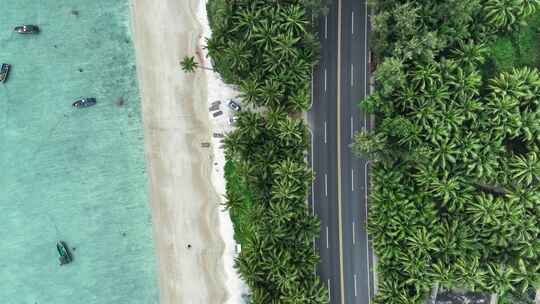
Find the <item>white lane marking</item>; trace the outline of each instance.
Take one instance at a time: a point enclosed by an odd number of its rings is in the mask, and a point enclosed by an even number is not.
[[[311,142],[311,169],[314,170],[314,166],[313,161],[314,157],[313,142],[313,134],[310,128],[309,130]],[[312,211],[312,215],[315,215],[314,200],[314,179],[312,182],[311,193]]]
[[[366,0],[364,4],[365,10],[364,15],[367,16],[363,19],[365,19],[365,31],[364,36],[365,34],[364,49],[364,53],[366,57],[368,57],[367,42],[368,44],[368,5]],[[368,75],[367,68],[367,64],[364,64],[364,76],[366,79],[364,82],[364,95],[367,96],[368,94],[367,89]],[[364,127],[367,132],[367,121],[369,117],[370,116],[366,114],[368,113],[364,113]],[[368,58],[366,58],[366,62]]]
[[[354,169],[352,169],[351,172],[351,191],[354,192]]]
[[[366,79],[364,82],[364,95],[367,95],[367,81],[368,83],[367,74],[367,64],[365,64],[365,63],[367,60],[368,53],[367,46],[367,37],[368,33],[367,28],[368,24],[367,23],[367,14],[368,16],[367,9],[367,5],[368,7],[367,0],[366,1],[364,4],[365,12],[366,19],[365,17],[364,32],[364,56],[366,56],[366,60],[364,60],[364,77],[365,75]],[[367,118],[366,116],[366,120],[367,122]]]
[[[352,225],[352,243],[355,244],[355,223],[353,220]]]
[[[324,125],[324,142],[326,145],[327,141],[327,123],[325,120]]]
[[[325,39],[327,39],[327,24],[328,24],[327,20],[327,16],[325,16]]]
[[[329,247],[329,230],[327,225],[326,227],[326,244],[328,250]]]
[[[356,298],[357,294],[357,277],[355,273],[354,275],[354,295]]]
[[[354,85],[354,66],[355,65],[351,64],[351,87],[355,86]]]
[[[324,90],[326,93],[327,89],[327,71],[328,70],[324,69]]]
[[[317,252],[316,245],[316,240],[314,236],[313,239],[313,248],[314,252]],[[316,275],[317,265],[317,264],[314,265],[313,274]]]
[[[310,106],[310,110],[313,105],[314,93],[314,78],[313,76],[314,72],[314,68],[312,68],[311,75],[311,91]]]
[[[325,174],[325,195],[326,197],[328,193],[327,192],[327,174]]]
[[[368,211],[368,168],[370,161],[368,160],[365,164],[365,215],[366,223],[365,221],[366,229],[366,260],[367,266],[366,268],[368,284],[368,303],[371,303],[370,294],[370,279],[369,258],[369,238],[367,234]]]
[[[350,136],[351,140],[353,139],[354,131],[354,125],[353,118],[351,115],[350,120],[350,130],[351,128]]]
[[[352,20],[351,29],[351,33],[354,34],[354,10],[352,13]]]
[[[369,253],[369,237],[366,230],[366,265],[368,293],[368,304],[372,303],[371,302],[371,291],[370,280]],[[368,33],[368,9],[367,0],[364,2],[365,14],[365,29],[364,54],[371,63],[371,54],[367,51]],[[367,229],[368,217],[368,168],[370,161],[365,162],[365,209],[366,227]],[[367,86],[368,79],[367,64],[364,64],[364,76],[366,77],[366,81],[364,81],[364,91],[366,97],[368,95]],[[369,116],[365,112],[364,127],[367,132],[367,123]]]
[[[368,114],[364,112],[363,114],[364,118],[364,131],[367,131],[365,132],[369,131],[367,127],[367,120],[369,119],[369,115]]]
[[[330,283],[330,279],[327,280],[328,294],[328,299],[330,302],[331,298],[331,292]]]

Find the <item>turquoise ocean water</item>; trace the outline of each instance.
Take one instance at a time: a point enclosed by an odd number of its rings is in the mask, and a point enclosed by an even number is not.
[[[129,0],[0,0],[0,62],[11,63],[13,67],[8,81],[0,86],[0,304],[58,304],[159,303],[150,210],[147,201],[147,180],[145,169],[142,125],[136,77],[134,53],[129,18]],[[73,247],[74,263],[59,267],[55,244],[60,238]],[[24,23],[40,25],[42,32],[34,36],[18,35],[12,32],[13,26]],[[71,105],[74,99],[82,96],[97,97],[98,105],[85,109],[74,109]]]

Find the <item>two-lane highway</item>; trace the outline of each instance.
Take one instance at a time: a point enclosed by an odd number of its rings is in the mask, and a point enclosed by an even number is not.
[[[360,160],[353,156],[349,147],[354,133],[363,128],[369,128],[369,119],[358,109],[357,104],[368,92],[368,11],[365,0],[334,0],[330,5],[328,15],[319,19],[318,29],[321,46],[321,58],[313,73],[312,109],[307,113],[312,133],[312,148],[309,159],[316,175],[309,201],[312,212],[318,215],[321,221],[320,237],[313,242],[321,257],[321,261],[316,270],[323,283],[327,285],[331,304],[355,303],[368,304],[373,294],[373,281],[371,269],[371,253],[366,229],[367,217],[368,166],[366,160]]]

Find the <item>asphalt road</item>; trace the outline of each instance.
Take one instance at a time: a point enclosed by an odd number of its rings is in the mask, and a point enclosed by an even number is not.
[[[337,58],[336,54],[337,42],[337,2],[333,2],[330,8],[329,15],[320,19],[318,31],[321,41],[320,63],[314,68],[313,77],[312,107],[308,114],[312,132],[312,149],[310,157],[316,176],[312,189],[312,193],[308,200],[313,212],[319,216],[321,223],[320,235],[314,242],[321,258],[321,261],[316,270],[321,280],[328,287],[331,303],[341,303],[340,280],[339,239],[339,230],[337,200],[338,185],[337,180],[337,104],[336,100],[337,90]]]
[[[312,132],[312,150],[309,158],[316,175],[311,194],[308,201],[311,209],[321,220],[320,237],[313,242],[321,257],[321,261],[316,270],[322,282],[326,284],[330,292],[330,304],[353,303],[368,304],[373,295],[372,256],[366,230],[367,210],[367,161],[358,159],[352,154],[349,146],[354,132],[364,128],[369,128],[369,119],[358,109],[357,104],[367,93],[368,53],[367,49],[368,17],[365,1],[351,0],[334,0],[330,6],[329,14],[319,20],[318,29],[321,46],[321,55],[320,62],[313,71],[313,104],[308,116]],[[339,97],[339,122],[338,119],[338,85],[340,90]],[[339,84],[338,81],[338,52],[339,56]],[[341,209],[337,206],[340,197]],[[338,171],[338,154],[340,169]]]

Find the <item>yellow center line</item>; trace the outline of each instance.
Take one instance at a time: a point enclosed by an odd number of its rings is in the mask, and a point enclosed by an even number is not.
[[[338,52],[337,53],[337,163],[337,180],[338,192],[337,190],[338,198],[338,220],[339,242],[340,271],[340,281],[341,303],[345,304],[345,290],[344,285],[343,262],[343,240],[342,221],[341,198],[341,160],[340,156],[341,150],[340,143],[341,139],[340,134],[341,130],[340,129],[340,82],[341,74],[340,76],[341,50],[341,0],[338,0],[338,15],[337,48]]]

